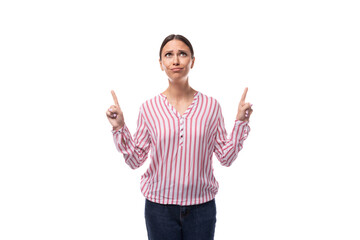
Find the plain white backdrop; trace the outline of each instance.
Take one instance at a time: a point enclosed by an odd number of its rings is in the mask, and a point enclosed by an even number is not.
[[[53,240],[74,239],[147,239],[144,215],[145,200],[140,191],[140,178],[150,163],[149,158],[141,168],[132,170],[116,150],[105,111],[113,103],[110,91],[115,89],[130,132],[134,133],[140,104],[165,90],[168,85],[166,74],[160,70],[158,53],[162,41],[169,34],[182,34],[193,43],[196,60],[189,77],[190,86],[217,99],[221,104],[228,133],[232,129],[241,95],[245,87],[249,88],[247,100],[252,103],[254,111],[250,120],[251,132],[236,160],[230,168],[223,167],[213,156],[215,175],[220,185],[216,200],[218,210],[215,239],[254,240],[275,239],[279,240],[360,239],[360,206],[359,101],[360,60],[359,7],[357,1],[324,1],[319,0],[287,1],[83,1],[79,0],[47,1],[4,1],[0,2],[0,103],[1,107],[0,142],[0,240],[23,239]]]

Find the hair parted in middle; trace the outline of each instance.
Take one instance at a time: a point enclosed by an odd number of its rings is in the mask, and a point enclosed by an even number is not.
[[[160,48],[159,57],[160,55],[160,60],[162,59],[161,55],[163,47],[170,41],[175,39],[184,42],[189,48],[191,53],[191,57],[193,60],[194,56],[194,53],[193,48],[189,40],[185,37],[181,35],[177,34],[171,34],[164,39]]]

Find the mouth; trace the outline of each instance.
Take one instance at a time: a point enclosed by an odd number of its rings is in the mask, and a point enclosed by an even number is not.
[[[171,69],[172,71],[177,72],[182,70],[182,68],[175,68]]]

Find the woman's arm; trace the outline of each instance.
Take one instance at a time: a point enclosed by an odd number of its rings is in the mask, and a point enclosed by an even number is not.
[[[140,108],[138,119],[136,132],[132,139],[130,132],[125,123],[123,113],[121,109],[116,95],[114,91],[111,91],[115,105],[111,105],[109,109],[105,112],[110,123],[113,127],[112,131],[114,140],[117,150],[123,154],[126,163],[133,169],[140,167],[144,162],[147,158],[150,146],[150,136],[146,127],[144,119],[142,115],[142,105]]]
[[[140,109],[137,124],[137,128],[135,133],[132,138],[131,134],[125,123],[121,128],[116,128],[112,130],[115,145],[118,151],[122,153],[124,157],[126,163],[133,169],[140,167],[144,163],[147,158],[150,149],[151,141],[150,135],[146,126],[142,112],[142,106]]]
[[[250,131],[250,127],[249,126],[248,121],[236,120],[232,132],[228,138],[227,133],[225,127],[224,120],[221,109],[220,104],[219,106],[218,116],[217,129],[215,139],[214,151],[216,156],[220,162],[224,166],[230,166],[237,157],[238,153],[243,147],[243,143],[246,139]]]

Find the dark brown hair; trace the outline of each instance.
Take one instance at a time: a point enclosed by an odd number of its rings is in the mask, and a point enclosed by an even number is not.
[[[191,58],[194,58],[194,52],[191,44],[189,40],[185,37],[181,35],[178,35],[172,34],[168,36],[167,36],[162,43],[161,47],[160,48],[159,56],[161,61],[161,55],[163,47],[170,41],[175,39],[183,42],[189,47],[191,54]]]

